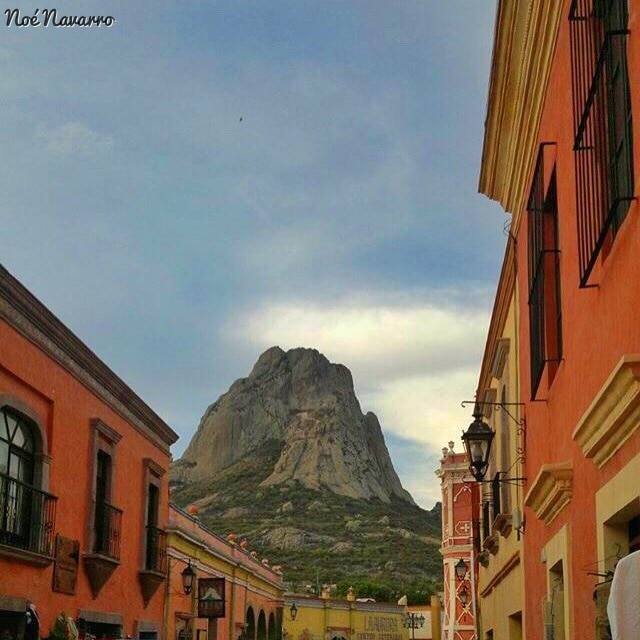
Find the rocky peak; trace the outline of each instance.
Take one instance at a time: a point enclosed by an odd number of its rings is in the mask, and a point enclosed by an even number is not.
[[[275,466],[262,485],[277,485],[294,480],[311,489],[327,488],[337,494],[357,498],[378,498],[387,503],[394,497],[413,503],[410,495],[403,489],[391,462],[378,419],[373,413],[363,414],[354,391],[352,375],[347,367],[332,363],[316,349],[297,348],[286,351],[274,345],[260,356],[248,377],[237,380],[205,413],[183,456],[173,467],[172,480],[179,484],[211,478],[229,466],[257,451],[269,441],[280,443],[281,451]]]

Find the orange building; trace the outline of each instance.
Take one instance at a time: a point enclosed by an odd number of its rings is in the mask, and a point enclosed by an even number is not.
[[[453,442],[449,442],[449,448],[444,448],[440,467],[437,473],[441,480],[442,502],[442,540],[441,553],[443,557],[444,570],[443,583],[444,588],[443,603],[442,640],[478,640],[476,624],[477,606],[478,531],[477,526],[479,519],[479,489],[469,472],[466,454],[453,452]]]
[[[640,530],[640,365],[640,214],[638,196],[640,83],[632,81],[640,75],[640,0],[559,0],[553,3],[530,0],[499,0],[498,6],[480,183],[480,191],[499,202],[512,216],[510,232],[514,240],[518,299],[519,383],[526,429],[524,460],[524,625],[526,638],[607,639],[606,601],[610,578],[619,557],[637,548]]]
[[[47,636],[56,616],[63,611],[76,622],[81,636],[107,638],[129,635],[148,639],[161,637],[165,589],[159,588],[166,576],[165,526],[168,515],[168,492],[166,472],[170,461],[169,448],[178,436],[86,346],[8,272],[0,266],[0,637],[4,640],[36,639],[38,635]]]
[[[167,585],[165,629],[169,640],[274,640],[281,638],[283,596],[284,592],[282,573],[279,566],[270,566],[268,559],[260,558],[249,549],[246,542],[236,541],[232,534],[225,540],[202,524],[197,517],[197,509],[191,507],[188,513],[171,504],[168,528],[168,556],[170,580]],[[185,580],[191,579],[191,589]]]

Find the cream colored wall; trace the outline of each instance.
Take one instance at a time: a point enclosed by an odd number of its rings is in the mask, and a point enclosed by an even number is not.
[[[516,625],[511,617],[523,611],[524,587],[522,552],[522,541],[518,539],[518,532],[512,528],[507,536],[499,535],[498,552],[490,556],[487,568],[480,566],[478,579],[479,587],[480,625],[483,633],[492,628],[495,638],[520,640],[514,631]],[[509,478],[518,478],[523,476],[522,464],[518,460],[518,448],[521,444],[521,436],[517,433],[518,425],[500,409],[494,409],[488,421],[496,432],[492,454],[492,465],[485,479],[491,479],[496,471],[506,471]],[[516,295],[515,291],[510,300],[509,309],[501,337],[509,339],[509,350],[500,379],[492,378],[492,386],[496,394],[495,401],[500,402],[503,383],[507,388],[506,403],[520,403],[518,355],[517,341],[519,318],[517,314]],[[523,490],[520,483],[506,485],[510,501],[510,516],[516,507],[523,513]],[[521,419],[520,407],[512,405],[505,407],[517,420]],[[508,450],[503,459],[503,442],[501,434],[506,429]],[[490,485],[483,485],[486,493],[490,498]],[[503,461],[506,457],[506,469]]]

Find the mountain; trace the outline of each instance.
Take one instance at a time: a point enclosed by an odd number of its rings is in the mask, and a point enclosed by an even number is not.
[[[173,464],[171,472],[172,499],[182,506],[198,505],[202,520],[220,533],[232,532],[248,539],[252,549],[285,566],[285,577],[293,581],[315,579],[320,571],[326,580],[337,581],[351,570],[390,581],[414,582],[429,575],[438,576],[442,567],[437,550],[440,543],[439,514],[421,510],[402,486],[391,461],[377,417],[372,413],[363,414],[355,394],[351,373],[345,366],[332,363],[315,349],[298,348],[286,351],[274,346],[260,356],[249,376],[233,383],[229,390],[207,409],[182,458]]]

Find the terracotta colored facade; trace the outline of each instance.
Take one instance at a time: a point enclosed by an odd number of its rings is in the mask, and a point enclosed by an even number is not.
[[[554,3],[502,0],[498,5],[480,189],[512,214],[511,231],[516,247],[519,371],[522,416],[526,419],[524,563],[524,615],[526,638],[607,639],[606,599],[609,580],[618,558],[636,548],[640,509],[640,337],[638,314],[640,307],[640,213],[637,197],[640,161],[640,35],[640,1],[615,0],[601,3],[573,0]]]
[[[47,636],[56,616],[63,612],[77,621],[81,635],[101,637],[133,636],[158,639],[162,634],[165,576],[163,534],[168,515],[167,472],[170,446],[178,436],[97,357],[10,274],[0,266],[0,637],[15,639]]]
[[[246,547],[245,543],[237,544],[233,535],[225,540],[201,524],[197,516],[186,512],[171,504],[168,528],[168,555],[170,580],[167,586],[165,625],[168,640],[235,640],[240,637],[244,640],[275,640],[281,638],[283,597],[284,591],[282,573],[278,566],[270,566],[267,559],[260,559]],[[199,610],[199,584],[206,579],[223,579],[225,604],[217,614],[224,613],[219,617],[204,618]],[[182,574],[190,565],[195,572],[194,585],[190,594],[183,593]]]
[[[444,581],[442,636],[443,640],[477,640],[476,618],[477,612],[477,550],[474,541],[478,519],[479,491],[469,472],[466,454],[453,452],[453,443],[449,443],[449,448],[444,448],[440,468],[437,472],[441,480],[442,498],[442,542],[441,553],[443,557]],[[455,565],[462,559],[467,567],[466,575],[462,579],[456,576]]]

